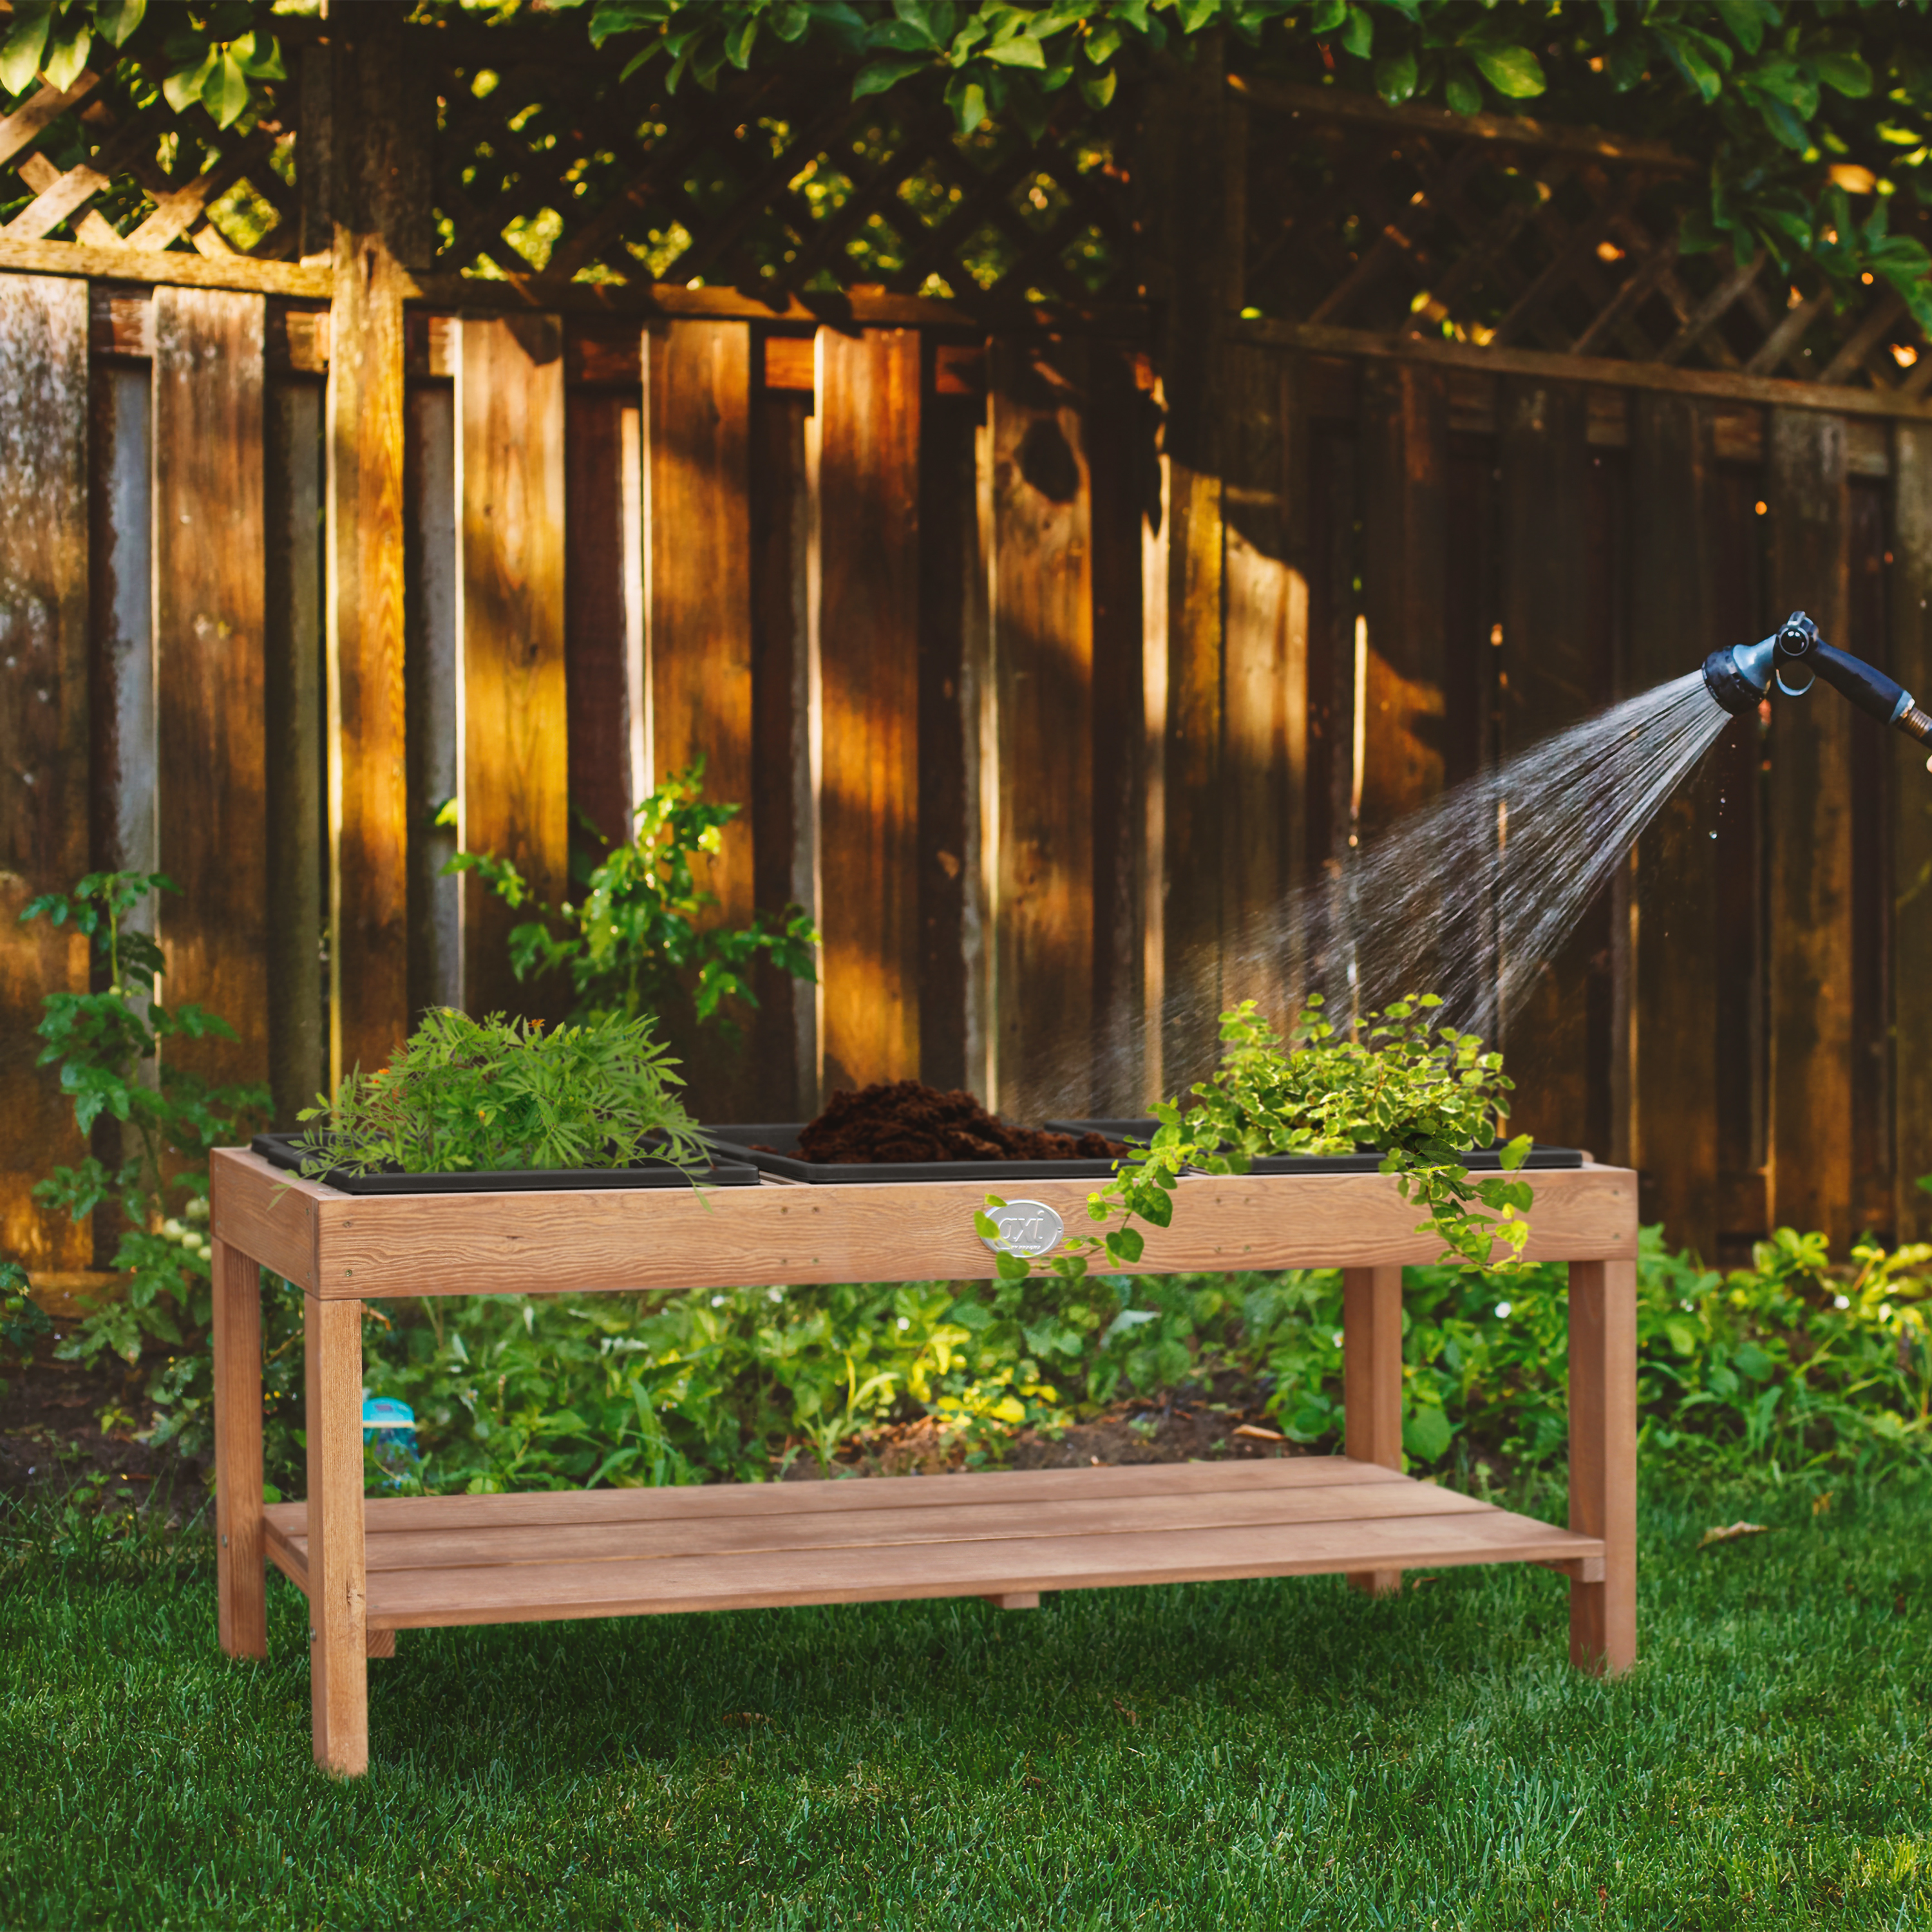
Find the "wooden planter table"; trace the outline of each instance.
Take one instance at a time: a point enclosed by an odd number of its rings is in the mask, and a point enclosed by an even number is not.
[[[403,1628],[977,1594],[1006,1608],[1034,1607],[1042,1591],[1329,1572],[1383,1592],[1408,1568],[1499,1562],[1541,1563],[1570,1578],[1570,1658],[1580,1668],[1622,1671],[1635,1657],[1635,1175],[1605,1166],[1534,1173],[1530,1258],[1570,1264],[1570,1527],[1559,1529],[1401,1474],[1401,1270],[1439,1252],[1390,1177],[1372,1174],[1184,1178],[1169,1230],[1148,1232],[1142,1273],[1338,1267],[1345,1271],[1345,1455],[808,1484],[364,1499],[362,1410],[363,1301],[400,1297],[542,1291],[610,1292],[992,1276],[994,1258],[973,1229],[983,1183],[768,1184],[708,1192],[638,1190],[359,1198],[289,1176],[246,1150],[219,1150],[212,1163],[220,1636],[231,1656],[266,1655],[266,1558],[308,1595],[315,1760],[339,1774],[367,1768],[367,1658],[390,1654]],[[260,1264],[304,1291],[308,1500],[263,1506]],[[1090,1184],[1043,1181],[997,1190],[1046,1203],[1080,1228]]]

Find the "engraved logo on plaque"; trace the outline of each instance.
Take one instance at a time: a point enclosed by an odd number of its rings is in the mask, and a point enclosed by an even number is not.
[[[1060,1241],[1065,1232],[1060,1215],[1051,1207],[1036,1202],[1016,1200],[986,1211],[1000,1232],[997,1240],[980,1236],[989,1249],[1030,1258],[1048,1254]]]

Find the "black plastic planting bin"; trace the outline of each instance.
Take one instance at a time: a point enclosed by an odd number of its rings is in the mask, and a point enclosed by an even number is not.
[[[1252,1161],[1249,1172],[1258,1174],[1312,1174],[1378,1172],[1383,1156],[1372,1150],[1351,1155],[1290,1155],[1259,1156]],[[1152,1116],[1130,1120],[1052,1120],[1042,1124],[1050,1130],[1075,1133],[1096,1130],[1117,1139],[1146,1143],[1159,1124]],[[1527,1170],[1575,1168],[1583,1165],[1583,1154],[1577,1149],[1534,1144],[1523,1165]],[[1499,1149],[1472,1151],[1462,1156],[1462,1164],[1472,1173],[1494,1173],[1502,1169]]]
[[[893,1163],[818,1163],[800,1156],[796,1150],[804,1123],[707,1124],[703,1132],[723,1159],[753,1162],[765,1174],[806,1184],[980,1180],[990,1181],[1106,1178],[1114,1172],[1112,1159],[998,1160]]]
[[[615,1188],[664,1188],[692,1186],[749,1186],[758,1184],[758,1172],[748,1160],[720,1148],[711,1168],[692,1177],[669,1161],[652,1160],[629,1167],[569,1169],[534,1169],[420,1174],[391,1172],[357,1175],[332,1171],[310,1177],[343,1192],[358,1196],[394,1196],[423,1193],[584,1190]],[[251,1148],[278,1168],[298,1172],[305,1156],[298,1147],[299,1135],[266,1132],[254,1137]]]

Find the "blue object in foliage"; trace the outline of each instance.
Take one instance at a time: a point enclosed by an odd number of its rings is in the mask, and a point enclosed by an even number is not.
[[[379,1445],[390,1444],[413,1449],[416,1424],[412,1409],[407,1405],[395,1399],[374,1397],[364,1394],[362,1419],[365,1438]]]

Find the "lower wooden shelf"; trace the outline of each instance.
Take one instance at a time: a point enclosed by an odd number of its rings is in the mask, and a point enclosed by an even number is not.
[[[374,1630],[794,1605],[979,1595],[1022,1604],[1040,1591],[1512,1562],[1542,1562],[1590,1582],[1603,1577],[1604,1543],[1344,1456],[1220,1464],[1157,1465],[819,1483],[370,1499],[365,1504],[368,1625]],[[270,1505],[264,1512],[268,1556],[300,1587],[308,1590],[307,1504]]]

